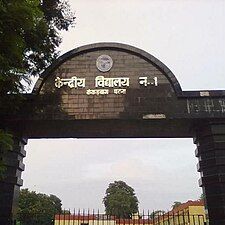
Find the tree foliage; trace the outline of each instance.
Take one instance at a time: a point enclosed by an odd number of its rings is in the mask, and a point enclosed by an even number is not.
[[[58,55],[57,48],[61,42],[59,31],[64,30],[68,30],[69,26],[73,24],[75,18],[67,2],[63,0],[1,0],[0,5],[0,56],[0,105],[4,105],[7,110],[9,106],[7,99],[8,93],[14,93],[18,94],[24,91],[24,81],[25,79],[29,84],[31,75],[37,75],[45,69]]]
[[[121,181],[114,181],[114,183],[110,183],[106,191],[105,196],[103,199],[103,204],[104,202],[106,214],[118,217],[119,218],[131,218],[132,214],[138,212],[138,200],[135,194],[134,189],[126,184],[125,182]]]
[[[205,193],[202,193],[199,198],[199,200],[205,200]]]
[[[7,114],[12,113],[16,113],[20,106],[23,99],[21,93],[24,92],[31,82],[31,77],[39,75],[59,54],[57,48],[61,42],[60,31],[67,30],[74,22],[75,18],[66,0],[0,0],[0,129],[2,129],[0,135],[0,142],[9,143],[13,142],[9,140],[9,135],[4,131],[3,122],[2,121]],[[0,152],[0,174],[3,170],[1,156],[4,152]]]
[[[178,206],[182,204],[181,202],[177,201],[175,201],[172,206],[172,209],[174,209],[178,207]]]
[[[29,191],[28,189],[22,189],[20,192],[19,202],[18,213],[18,221],[20,221],[21,225],[38,225],[36,224],[45,225],[51,225],[54,218],[54,215],[57,214],[61,213],[62,209],[61,208],[61,200],[57,197],[55,195],[51,195],[49,196],[45,194],[37,193],[33,191]]]
[[[161,216],[166,213],[164,210],[157,210],[153,211],[150,215],[150,218],[153,219],[155,219]]]

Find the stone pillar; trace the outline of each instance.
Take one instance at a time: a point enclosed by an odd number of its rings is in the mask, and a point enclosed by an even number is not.
[[[201,178],[199,181],[199,185],[203,188],[203,192],[205,195],[206,208],[206,212],[208,212],[209,224],[212,225],[220,225],[225,224],[225,121],[220,122],[206,122],[198,125],[196,134],[196,138],[194,141],[197,146],[196,155],[199,159],[198,170],[201,174]]]
[[[20,186],[22,186],[23,182],[21,178],[21,174],[24,169],[24,165],[22,161],[26,154],[24,150],[24,147],[27,143],[25,139],[19,139],[15,138],[14,143],[13,150],[9,150],[5,153],[1,155],[3,162],[6,167],[6,171],[4,177],[0,181],[0,225],[13,225],[15,221],[15,216],[16,216],[18,200],[19,194]]]

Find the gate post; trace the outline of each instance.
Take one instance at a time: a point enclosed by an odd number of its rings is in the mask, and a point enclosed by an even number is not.
[[[196,155],[199,159],[198,170],[201,174],[201,178],[199,181],[199,185],[203,188],[203,192],[205,196],[206,211],[208,215],[210,225],[220,225],[225,224],[225,121],[219,122],[206,122],[198,125],[196,132],[196,137],[193,142],[197,145]]]
[[[22,139],[14,138],[14,145],[12,150],[9,150],[1,156],[6,169],[3,179],[0,180],[0,225],[13,225],[15,222],[15,218],[17,210],[18,199],[19,195],[20,186],[22,186],[23,182],[21,178],[21,174],[24,169],[24,165],[22,161],[26,154],[24,147],[27,143],[27,139]]]

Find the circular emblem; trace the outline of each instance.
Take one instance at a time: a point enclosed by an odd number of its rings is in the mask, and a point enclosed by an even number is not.
[[[96,65],[99,71],[103,72],[107,72],[108,71],[112,68],[113,64],[113,61],[111,57],[107,55],[102,55],[98,57],[96,61]]]

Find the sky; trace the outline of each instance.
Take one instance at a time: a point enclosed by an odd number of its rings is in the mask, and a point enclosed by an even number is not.
[[[24,160],[26,167],[23,173],[24,187],[38,192],[57,195],[62,201],[64,208],[99,209],[103,211],[102,199],[108,184],[116,180],[123,180],[134,189],[139,201],[140,209],[150,210],[157,209],[169,210],[174,201],[184,202],[190,199],[194,200],[199,198],[202,190],[198,186],[198,180],[200,176],[196,169],[197,159],[194,154],[195,146],[192,139],[41,139],[37,140],[30,140],[26,146],[27,156]],[[202,90],[225,89],[225,5],[225,1],[216,0],[125,0],[121,1],[115,0],[70,0],[69,2],[77,17],[75,26],[67,32],[62,33],[63,42],[60,48],[62,54],[74,48],[87,44],[102,42],[116,42],[128,44],[139,48],[153,55],[169,67],[180,83],[183,90]]]

